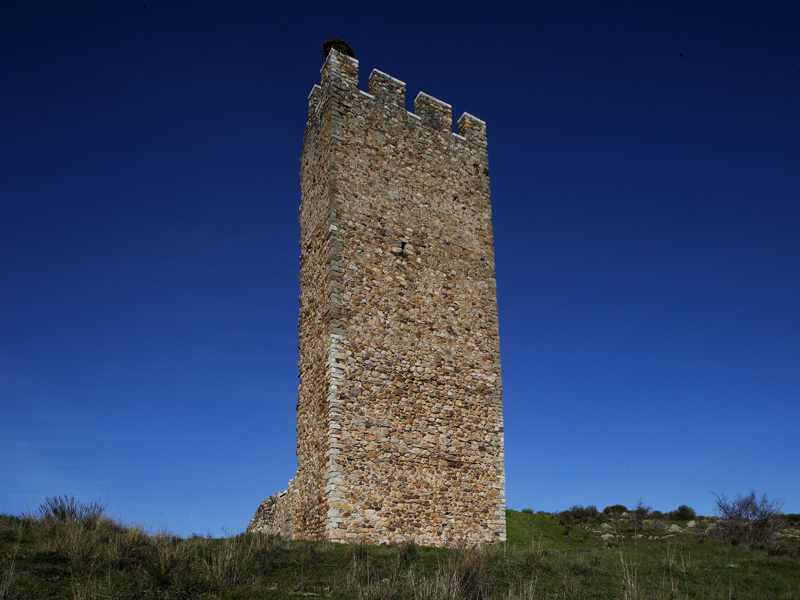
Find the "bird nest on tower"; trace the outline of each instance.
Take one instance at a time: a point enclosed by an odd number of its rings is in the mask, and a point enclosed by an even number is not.
[[[323,43],[322,50],[322,57],[324,61],[331,49],[334,48],[339,52],[350,57],[355,58],[355,55],[353,49],[347,41],[340,38],[334,38],[330,38]]]

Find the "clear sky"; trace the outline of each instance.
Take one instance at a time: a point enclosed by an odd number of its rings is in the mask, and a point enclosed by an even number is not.
[[[360,62],[362,90],[373,67],[407,82],[408,108],[420,90],[485,120],[488,128],[504,391],[507,507],[551,511],[582,505],[635,504],[638,499],[664,512],[686,503],[705,515],[713,513],[713,491],[731,496],[751,489],[784,499],[786,512],[800,512],[800,6],[797,2],[401,2],[140,2],[4,2],[0,4],[0,512],[17,514],[56,494],[106,504],[114,516],[185,535],[241,531],[265,496],[284,489],[296,469],[299,160],[310,89],[319,79],[321,41],[334,35],[349,40]]]

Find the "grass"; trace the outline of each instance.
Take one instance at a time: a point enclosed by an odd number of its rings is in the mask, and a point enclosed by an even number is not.
[[[217,539],[195,537],[180,538],[165,532],[153,534],[111,519],[96,505],[92,511],[59,516],[58,510],[45,510],[20,517],[0,516],[0,600],[28,598],[90,599],[201,598],[238,599],[315,597],[338,599],[448,599],[452,600],[601,598],[631,600],[650,598],[679,599],[800,599],[800,537],[791,529],[770,549],[753,549],[724,542],[707,535],[714,520],[699,517],[691,529],[682,520],[680,533],[666,529],[634,530],[631,517],[590,515],[573,523],[545,513],[507,511],[508,542],[477,550],[427,548],[409,541],[399,546],[342,545],[322,542],[290,541],[274,536],[246,534]]]

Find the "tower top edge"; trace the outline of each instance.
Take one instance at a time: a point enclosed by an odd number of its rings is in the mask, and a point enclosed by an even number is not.
[[[372,72],[373,75],[377,75],[382,76],[390,80],[396,84],[403,86],[407,84],[405,82],[398,79],[376,68]]]
[[[359,63],[358,59],[343,54],[334,48],[332,48],[329,52],[320,70],[322,74],[328,65],[335,66],[340,66],[342,61],[349,61],[357,70]]]
[[[487,125],[485,121],[465,111],[459,119],[459,123],[460,123],[462,119],[474,121],[484,126]]]
[[[316,84],[309,95],[309,105],[318,104],[323,96],[322,91],[331,85],[342,91],[349,88],[351,92],[381,102],[388,107],[404,109],[406,100],[406,83],[378,69],[373,69],[370,75],[368,91],[361,91],[358,86],[359,60],[346,55],[333,48],[329,52],[321,70],[322,86]],[[408,111],[409,116],[415,117],[439,130],[452,132],[452,106],[420,90],[414,101],[414,112]],[[459,118],[457,135],[474,143],[486,145],[486,122],[466,112]]]
[[[451,109],[452,105],[442,101],[424,92],[420,91],[415,99],[415,104],[419,101],[424,101],[436,103],[444,108]]]

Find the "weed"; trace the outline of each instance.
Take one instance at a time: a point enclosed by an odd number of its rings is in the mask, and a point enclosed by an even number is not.
[[[409,538],[400,545],[398,556],[398,562],[400,566],[407,567],[415,561],[418,555],[418,547],[414,539],[415,538]]]
[[[302,566],[307,567],[311,566],[315,561],[317,557],[317,553],[314,543],[308,540],[300,540],[298,547]],[[363,547],[363,544],[358,544]]]
[[[538,571],[541,572],[546,571],[546,558],[551,552],[540,543],[534,543],[523,550],[523,561],[526,568],[530,571],[534,572]]]
[[[352,562],[362,562],[368,559],[369,555],[369,551],[367,545],[361,541],[356,542],[349,543],[349,549]],[[305,544],[301,540],[301,551],[305,550]]]
[[[20,524],[17,528],[16,535],[11,548],[7,553],[8,567],[2,571],[2,579],[0,579],[0,600],[8,597],[14,583],[16,562],[21,542],[22,533]]]
[[[347,580],[350,587],[369,586],[372,576],[376,575],[375,571],[371,564],[369,557],[369,549],[362,541],[349,544],[349,548],[350,562],[347,576]]]
[[[641,597],[638,579],[638,566],[635,560],[635,554],[633,562],[629,561],[625,556],[621,549],[619,553],[618,576],[620,587],[621,597],[625,600],[639,600]]]
[[[486,551],[481,549],[473,550],[465,550],[461,549],[451,555],[447,573],[447,580],[452,583],[452,588],[459,593],[458,597],[468,600],[480,600],[489,596],[489,587],[485,577],[486,573]]]
[[[60,496],[48,497],[44,501],[32,515],[26,515],[27,518],[32,518],[38,520],[53,520],[61,522],[74,522],[88,520],[97,520],[105,515],[105,507],[97,503],[83,503],[76,501],[74,497]]]
[[[251,577],[253,568],[252,554],[253,546],[252,540],[248,540],[241,537],[230,537],[223,540],[221,547],[211,554],[209,559],[204,561],[208,581],[216,588],[234,588],[241,585]]]

